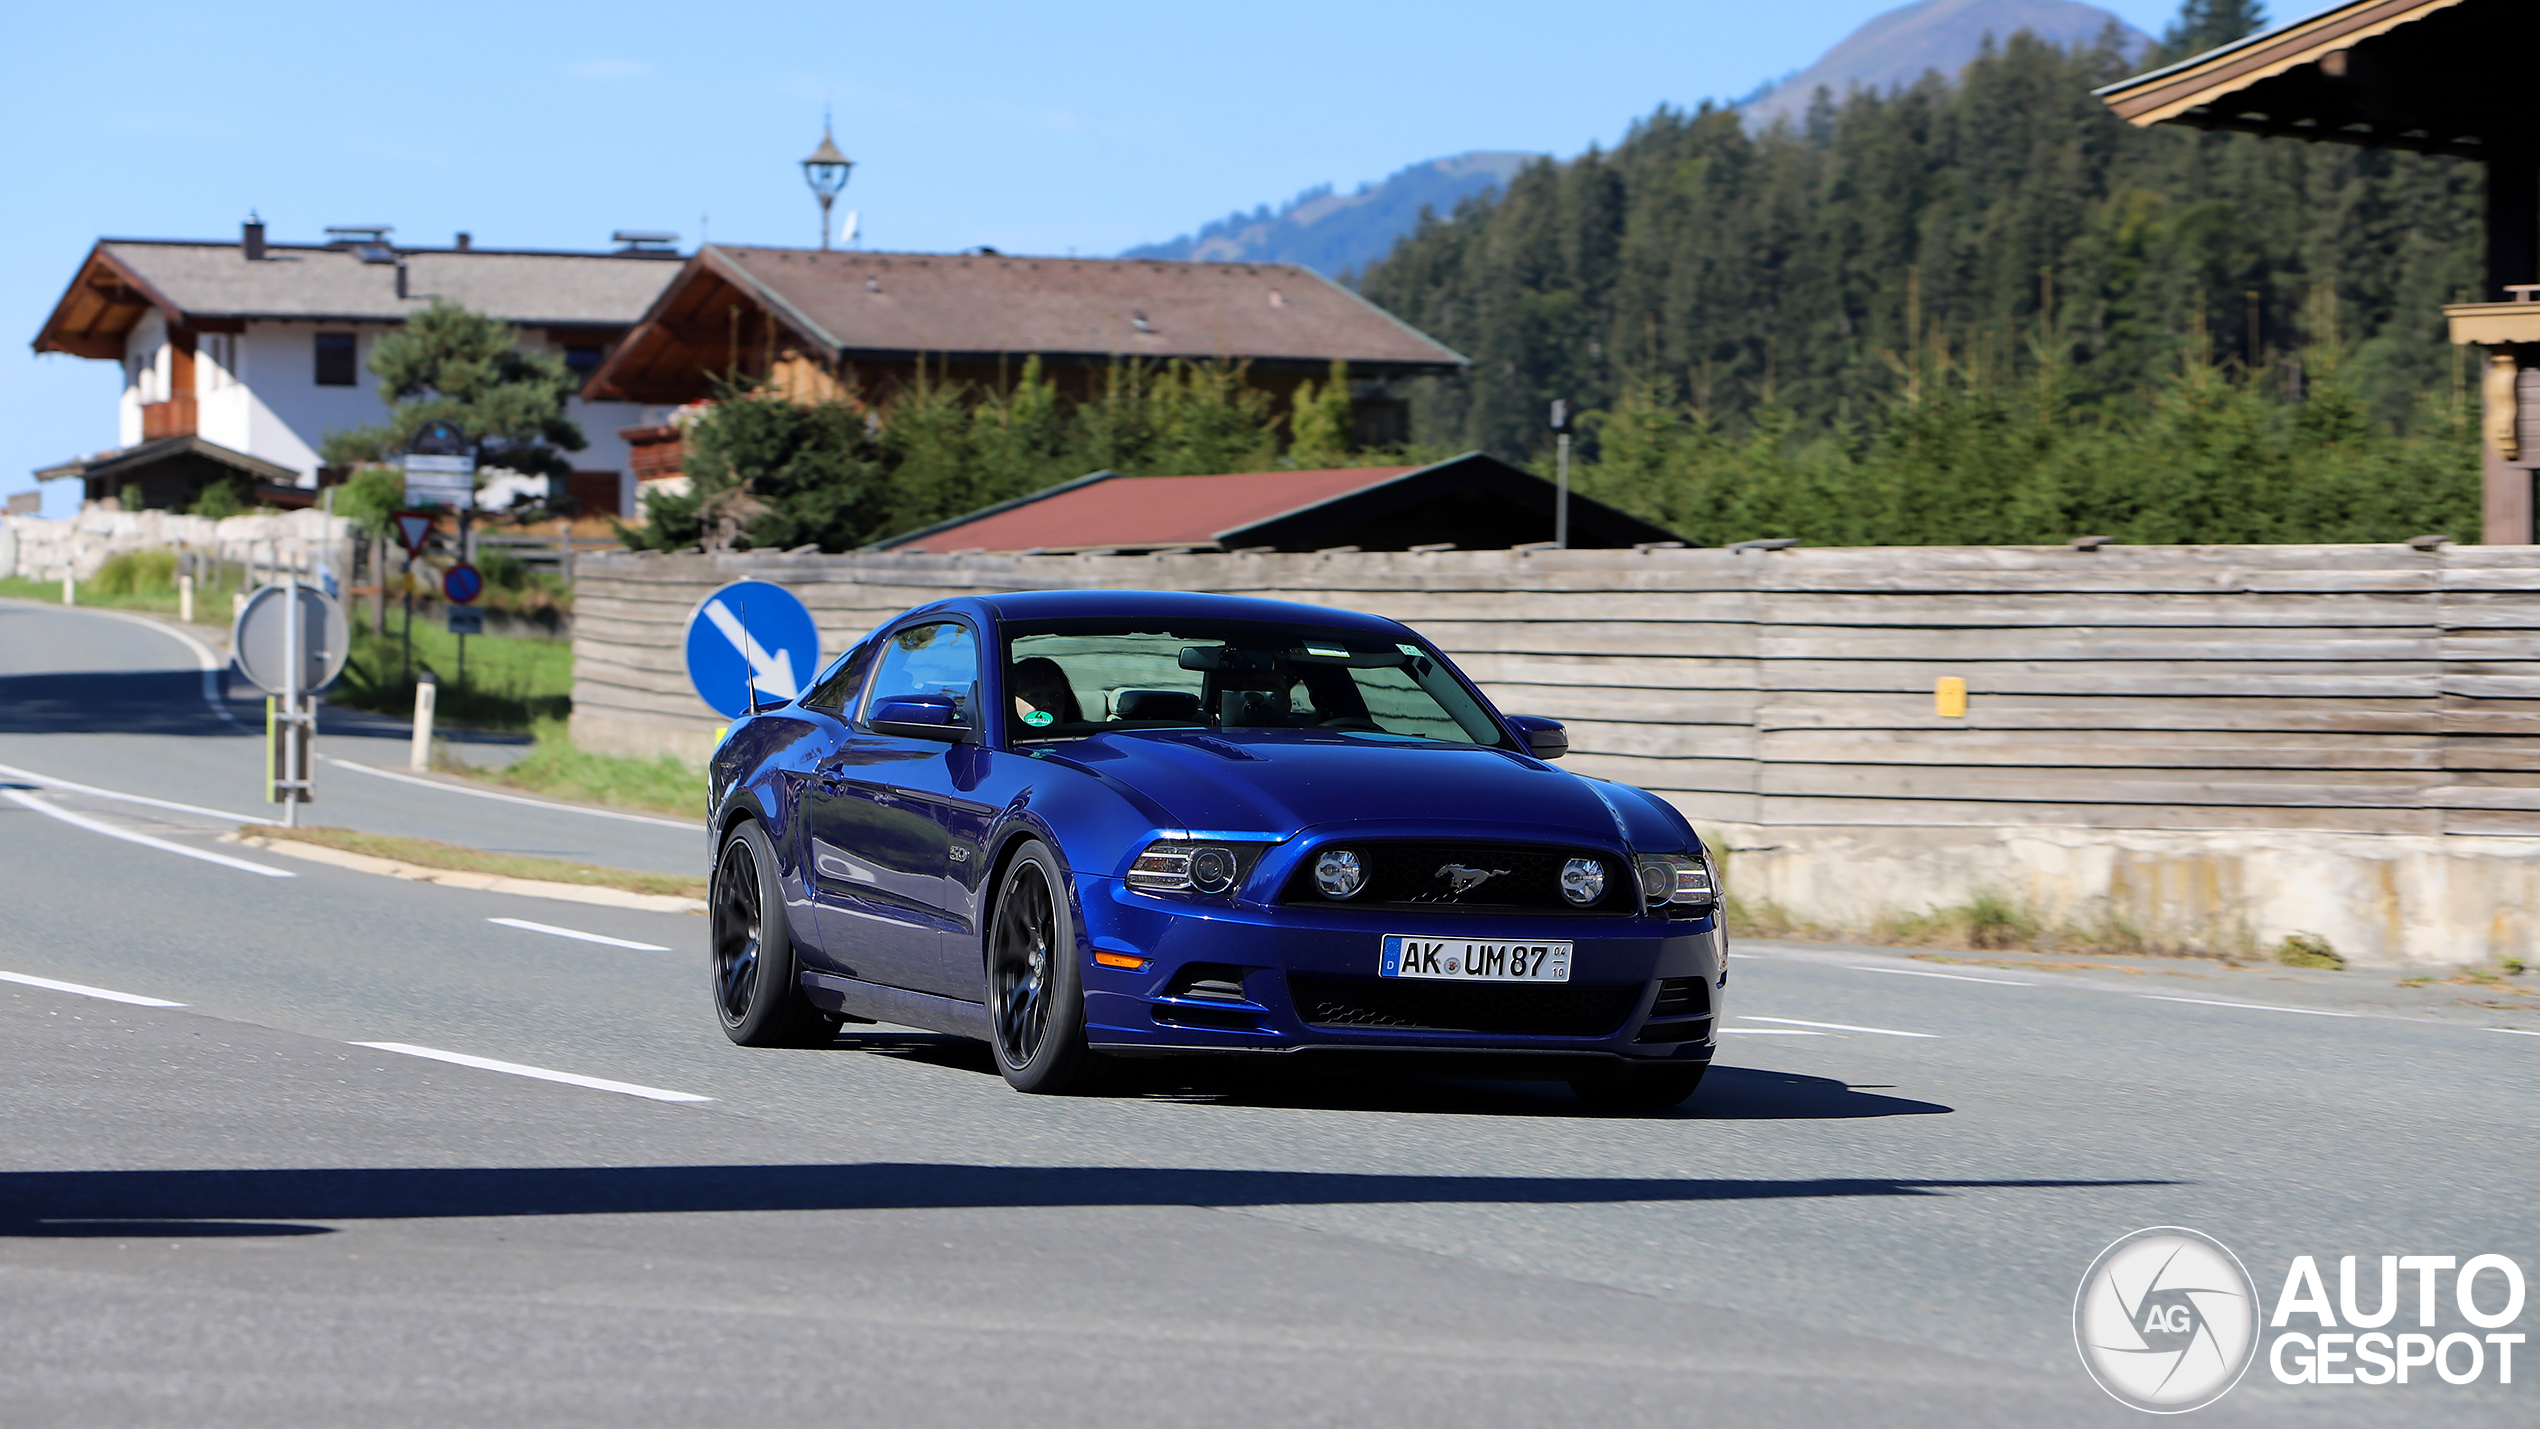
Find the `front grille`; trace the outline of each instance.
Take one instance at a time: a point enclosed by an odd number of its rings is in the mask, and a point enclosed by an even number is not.
[[[1347,901],[1327,898],[1314,885],[1312,854],[1302,861],[1281,895],[1284,902],[1297,905],[1335,907],[1381,906],[1393,909],[1627,915],[1640,903],[1630,867],[1617,857],[1587,849],[1450,842],[1343,841],[1323,846],[1352,849],[1364,860],[1368,875],[1365,887]],[[1585,908],[1568,902],[1558,882],[1563,865],[1575,857],[1595,857],[1605,866],[1606,884],[1602,898]],[[1491,876],[1457,894],[1450,865],[1485,873]]]
[[[1639,998],[1639,986],[1620,987],[1522,983],[1472,984],[1406,979],[1329,978],[1290,974],[1289,992],[1303,1022],[1330,1028],[1449,1031],[1558,1036],[1603,1036],[1616,1031]]]

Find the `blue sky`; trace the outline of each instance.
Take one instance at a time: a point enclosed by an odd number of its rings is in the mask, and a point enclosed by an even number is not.
[[[1094,8],[984,0],[958,6],[475,2],[383,7],[273,0],[250,6],[127,0],[110,8],[21,0],[0,16],[0,89],[8,218],[0,230],[0,492],[27,489],[31,469],[113,444],[114,366],[31,352],[27,344],[96,236],[231,237],[252,207],[282,240],[318,239],[328,223],[392,222],[405,242],[440,245],[461,228],[489,246],[597,247],[623,226],[758,244],[816,243],[816,210],[793,164],[816,143],[824,102],[856,170],[841,206],[860,211],[865,247],[1107,254],[1327,181],[1346,187],[1418,160],[1479,148],[1569,153],[1614,139],[1657,105],[1736,95],[1800,67],[1893,0],[1575,0],[1558,7],[1490,0],[1215,7],[1122,0]],[[2099,0],[2142,30],[2158,33],[2176,0]],[[47,514],[76,505],[71,483],[55,483]]]

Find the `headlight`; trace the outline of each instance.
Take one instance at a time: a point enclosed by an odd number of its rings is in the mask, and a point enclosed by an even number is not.
[[[1339,900],[1349,899],[1363,889],[1366,879],[1365,867],[1358,853],[1344,848],[1326,849],[1319,854],[1314,865],[1314,879],[1318,890],[1327,897]]]
[[[1235,890],[1269,844],[1265,842],[1198,840],[1185,838],[1160,840],[1148,846],[1134,861],[1124,877],[1131,887],[1148,892],[1224,895]]]
[[[1707,856],[1700,854],[1642,854],[1639,859],[1639,874],[1645,900],[1652,906],[1675,904],[1701,908],[1713,906],[1717,900],[1716,882]]]
[[[1564,864],[1559,880],[1563,895],[1572,904],[1583,907],[1594,904],[1603,896],[1606,884],[1606,869],[1600,861],[1587,858],[1572,858]]]
[[[1161,840],[1149,846],[1133,863],[1125,878],[1131,886],[1145,891],[1225,893],[1238,881],[1243,861],[1232,847]]]
[[[1235,885],[1237,874],[1237,860],[1232,850],[1217,846],[1200,846],[1189,857],[1187,866],[1190,885],[1198,891],[1206,893],[1223,893]]]

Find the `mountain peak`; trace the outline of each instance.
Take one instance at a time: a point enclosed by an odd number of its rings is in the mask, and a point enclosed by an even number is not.
[[[1781,119],[1800,120],[1820,86],[1839,99],[1851,89],[1885,90],[1914,83],[1929,69],[1951,77],[1977,56],[1988,34],[1999,42],[2024,29],[2049,42],[2067,46],[2095,42],[2110,24],[2117,26],[2131,51],[2138,52],[2153,41],[2109,12],[2077,0],[1923,0],[1872,17],[1808,67],[1740,106],[1753,128]]]
[[[1334,277],[1364,268],[1390,251],[1396,240],[1414,227],[1420,208],[1429,207],[1444,217],[1466,199],[1505,185],[1524,165],[1542,156],[1523,153],[1475,151],[1415,164],[1348,194],[1336,193],[1329,184],[1306,190],[1273,212],[1265,205],[1248,214],[1239,211],[1174,240],[1128,249],[1122,257],[1196,261],[1297,263]]]

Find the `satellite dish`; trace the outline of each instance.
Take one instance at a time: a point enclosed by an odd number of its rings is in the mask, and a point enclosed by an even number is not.
[[[842,222],[838,241],[843,246],[852,245],[858,235],[860,215],[858,210],[850,210]]]

